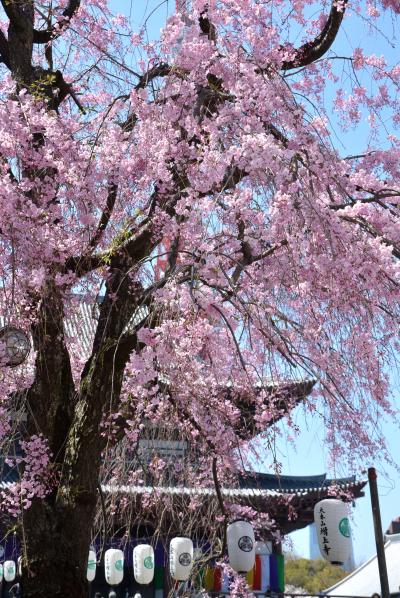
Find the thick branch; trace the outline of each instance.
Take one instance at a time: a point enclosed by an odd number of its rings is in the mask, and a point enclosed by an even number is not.
[[[74,15],[80,7],[80,0],[69,0],[67,7],[63,10],[62,16],[58,23],[60,27],[56,30],[53,28],[45,30],[34,31],[33,39],[34,43],[39,44],[46,44],[57,37],[62,31],[63,25],[66,25],[68,22]]]
[[[339,210],[354,206],[358,203],[369,204],[378,203],[383,209],[389,209],[393,215],[398,215],[395,213],[381,200],[386,199],[395,199],[400,197],[400,192],[393,190],[383,190],[375,193],[370,197],[358,198],[351,199],[348,203],[333,203],[329,204],[329,208],[333,210]],[[397,204],[389,204],[393,207],[398,207]]]
[[[43,291],[38,310],[38,320],[32,328],[32,335],[35,349],[37,353],[35,365],[35,379],[27,394],[28,408],[28,433],[33,434],[42,433],[48,440],[51,451],[58,462],[62,462],[66,438],[73,414],[75,393],[68,350],[65,343],[63,321],[64,317],[62,297],[52,281],[48,280],[46,290]]]
[[[214,25],[212,24],[207,15],[207,9],[200,14],[199,21],[199,25],[201,30],[204,35],[207,35],[208,39],[214,42],[216,41],[216,29]]]
[[[113,248],[100,254],[91,255],[90,251],[82,255],[69,258],[66,262],[65,267],[67,271],[72,271],[79,277],[83,276],[89,272],[111,263],[115,268],[123,260],[127,260],[131,263],[139,263],[142,259],[148,255],[153,243],[157,244],[157,241],[152,240],[153,229],[151,220],[145,220],[137,231],[132,231],[127,240],[122,241]]]
[[[135,87],[136,90],[143,89],[153,80],[158,77],[164,77],[169,75],[172,71],[172,67],[165,63],[161,63],[158,65],[156,65],[150,69],[144,74],[140,78],[138,82]],[[126,120],[122,125],[123,129],[128,132],[132,131],[137,121],[137,117],[135,113],[131,113]]]
[[[53,97],[49,105],[51,109],[57,110],[66,97],[71,96],[71,97],[81,112],[85,115],[85,110],[78,98],[71,85],[66,82],[61,71],[57,70],[54,74],[54,86],[58,89],[58,93]]]
[[[111,217],[112,212],[114,208],[116,200],[118,188],[116,184],[112,183],[108,185],[108,191],[106,205],[103,211],[96,231],[89,244],[91,248],[95,248],[98,244],[108,224]]]
[[[3,8],[9,19],[8,33],[9,61],[9,68],[13,77],[17,82],[19,87],[27,87],[31,84],[35,77],[35,72],[32,63],[34,10],[33,0],[1,0]]]
[[[346,6],[348,0],[344,0],[342,6],[338,9],[336,0],[333,0],[331,10],[327,21],[322,31],[314,40],[303,45],[295,51],[295,56],[292,60],[283,62],[282,67],[284,71],[296,68],[303,67],[312,63],[323,56],[331,47],[338,33],[344,16]]]
[[[3,8],[14,30],[20,32],[25,32],[32,29],[33,17],[33,6],[31,1],[17,2],[13,0],[1,0]]]
[[[373,236],[375,238],[379,239],[386,245],[392,248],[392,253],[395,258],[400,259],[400,248],[392,241],[383,235],[361,216],[357,217],[353,217],[345,215],[340,215],[340,218],[345,221],[356,224],[362,228],[366,232]]]
[[[4,62],[3,63],[9,70],[11,68],[10,64],[10,60],[9,45],[7,40],[5,36],[1,30],[0,31],[0,62]]]

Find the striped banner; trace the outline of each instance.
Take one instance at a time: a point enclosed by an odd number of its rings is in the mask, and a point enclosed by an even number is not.
[[[255,558],[255,564],[253,569],[246,574],[246,580],[249,587],[256,592],[266,592],[270,590],[274,592],[284,592],[285,583],[284,560],[284,556],[277,554],[268,555],[262,554],[257,554]],[[203,581],[202,585],[205,590],[214,592],[229,593],[230,579],[220,566],[214,567],[209,566],[204,570]]]
[[[261,565],[262,567],[261,555],[256,555],[255,558],[255,563],[253,572],[254,572],[253,586],[253,590],[257,590],[261,591],[261,582],[262,576]],[[268,565],[269,567],[269,562]]]

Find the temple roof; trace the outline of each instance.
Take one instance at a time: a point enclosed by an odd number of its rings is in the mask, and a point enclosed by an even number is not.
[[[240,477],[240,486],[243,488],[249,488],[253,487],[264,490],[272,490],[277,493],[302,494],[322,490],[335,485],[342,487],[353,487],[356,482],[355,476],[352,476],[335,480],[327,478],[326,474],[322,474],[310,476],[277,475],[273,474],[256,472],[255,474],[249,473]]]
[[[261,513],[267,513],[275,520],[280,531],[285,535],[299,529],[306,527],[314,521],[313,509],[316,503],[323,498],[327,498],[333,495],[332,488],[336,488],[334,495],[348,502],[363,496],[363,488],[367,484],[366,480],[356,480],[354,476],[333,480],[327,478],[326,474],[310,476],[277,476],[273,474],[261,473],[248,473],[239,477],[239,487],[221,487],[221,493],[225,501],[243,506],[248,506]],[[157,486],[112,485],[103,483],[102,488],[105,495],[118,495],[128,497],[130,502],[137,504],[147,495],[162,499],[167,496],[179,501],[181,505],[192,498],[201,498],[208,508],[215,501],[217,509],[217,497],[214,487]],[[0,489],[5,489],[18,479],[18,468],[5,465],[0,482]],[[297,513],[293,518],[293,511]]]
[[[299,476],[284,476],[292,488],[284,489],[279,484],[277,477],[271,474],[256,474],[250,478],[246,478],[245,484],[238,488],[224,487],[220,489],[224,502],[252,508],[261,513],[266,513],[275,520],[278,529],[285,535],[314,523],[314,506],[319,500],[331,497],[340,498],[347,503],[364,496],[363,489],[367,482],[365,479],[357,481],[354,477],[335,480],[328,480],[325,475],[303,477]],[[172,499],[182,510],[193,498],[201,499],[197,511],[199,517],[208,510],[214,511],[219,509],[216,492],[213,487],[202,487],[198,488],[182,486],[119,486],[106,484],[102,486],[104,494],[110,497],[125,496],[133,506],[133,511],[139,510],[143,499],[149,496],[163,505],[166,497]],[[249,485],[251,480],[255,481],[253,485]],[[270,486],[262,488],[263,483]],[[152,512],[148,512],[149,520]],[[256,485],[258,479],[261,485]]]

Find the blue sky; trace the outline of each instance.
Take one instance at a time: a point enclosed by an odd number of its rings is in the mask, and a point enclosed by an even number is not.
[[[344,476],[350,473],[346,467],[346,463],[341,464],[340,471],[335,472],[328,469],[328,456],[324,446],[324,431],[322,421],[304,417],[303,409],[297,408],[294,419],[302,431],[296,442],[296,448],[282,440],[278,443],[279,458],[283,466],[282,474],[303,475],[310,475],[328,472],[329,477]],[[379,24],[380,31],[366,27],[361,20],[356,25],[353,19],[346,20],[342,31],[334,47],[337,55],[350,55],[355,47],[362,46],[367,51],[385,55],[395,62],[398,51],[398,40],[395,33],[400,29],[391,15],[387,14],[381,20]],[[157,38],[166,16],[174,10],[175,0],[144,0],[138,3],[131,0],[112,0],[111,5],[115,11],[130,16],[132,23],[139,28],[146,21],[149,37]],[[364,497],[357,501],[353,517],[353,538],[356,564],[360,563],[375,553],[375,543],[368,485]],[[395,468],[378,462],[365,463],[365,470],[371,466],[375,466],[378,472],[378,483],[382,515],[382,523],[385,530],[393,518],[400,516],[400,477]],[[342,154],[354,154],[359,152],[369,138],[369,128],[365,121],[356,132],[351,131],[345,134],[341,132],[333,114],[332,121],[338,149]],[[387,422],[382,424],[392,456],[399,463],[400,449],[400,430],[391,422]],[[309,533],[307,529],[291,535],[295,550],[299,555],[308,556],[309,544]],[[327,89],[326,100],[329,106],[333,98],[331,92]],[[399,389],[399,378],[393,376],[393,387]],[[399,392],[395,393],[395,402],[399,405]],[[343,71],[343,79],[347,75]],[[266,455],[265,463],[269,462]]]

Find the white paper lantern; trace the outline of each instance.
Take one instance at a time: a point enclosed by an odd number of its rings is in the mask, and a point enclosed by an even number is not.
[[[316,504],[314,510],[314,515],[320,551],[324,559],[334,564],[342,564],[346,562],[350,556],[352,548],[351,537],[347,506],[343,501],[336,499],[325,499]]]
[[[19,556],[17,562],[17,568],[18,576],[21,577],[22,577],[22,556]]]
[[[152,546],[147,544],[143,544],[136,546],[133,550],[133,558],[134,576],[137,583],[145,585],[150,584],[153,580],[155,567],[154,550]]]
[[[268,555],[272,554],[272,542],[268,541],[268,542],[255,541],[255,554],[258,555]]]
[[[87,579],[90,583],[91,582],[95,579],[96,573],[96,553],[95,551],[92,547],[89,551],[87,567]]]
[[[188,580],[193,566],[193,543],[191,539],[183,537],[176,537],[171,540],[169,557],[170,563],[170,574],[173,579],[179,581],[184,581]]]
[[[123,551],[118,549],[108,549],[105,553],[104,561],[105,567],[105,577],[108,584],[113,586],[121,583],[123,579],[124,571],[124,558]]]
[[[0,583],[2,582],[3,578],[3,564],[0,564]]]
[[[7,582],[12,582],[15,580],[16,576],[16,564],[14,560],[8,560],[4,562],[4,580]]]
[[[254,531],[252,526],[248,521],[242,520],[237,520],[228,525],[227,530],[227,544],[229,559],[229,563],[232,569],[240,573],[246,573],[253,568],[255,561],[255,546]]]

